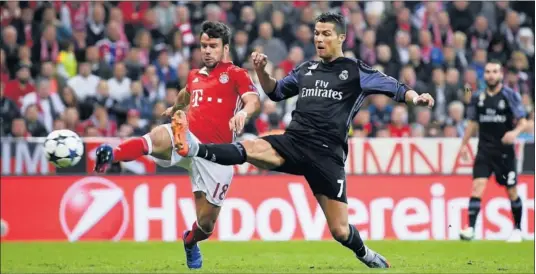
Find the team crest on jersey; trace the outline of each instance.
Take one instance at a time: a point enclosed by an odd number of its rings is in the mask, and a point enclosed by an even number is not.
[[[478,106],[481,107],[484,105],[484,101],[486,96],[484,92],[479,95],[479,99]]]
[[[505,108],[505,101],[501,99],[498,104],[498,108],[502,110],[503,109]]]
[[[222,73],[219,78],[220,83],[224,84],[228,83],[229,79],[229,77],[227,73]]]
[[[317,63],[315,63],[308,67],[309,70],[313,70],[317,69],[317,68],[319,64]]]
[[[343,70],[339,76],[339,79],[342,80],[347,80],[348,78],[348,72],[347,70]]]

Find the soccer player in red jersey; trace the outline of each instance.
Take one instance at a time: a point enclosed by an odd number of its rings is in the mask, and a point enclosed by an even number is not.
[[[203,143],[231,143],[237,134],[242,131],[247,119],[259,110],[260,102],[258,93],[246,70],[238,67],[224,60],[228,55],[231,32],[228,26],[219,22],[204,22],[200,36],[200,42],[204,68],[192,70],[189,74],[186,87],[179,92],[176,105],[167,109],[165,114],[170,116],[179,111],[188,108],[189,132],[182,131],[174,116],[171,124],[160,125],[144,136],[127,140],[115,148],[108,145],[102,145],[96,150],[97,158],[95,170],[103,173],[113,163],[133,160],[146,155],[152,156],[157,164],[166,167],[177,165],[189,170],[196,206],[197,221],[193,224],[191,229],[184,232],[183,237],[188,267],[194,269],[202,267],[202,257],[197,242],[207,239],[211,234],[232,179],[234,171],[233,166],[223,166],[201,158],[183,158],[176,151],[176,144],[180,143],[178,138],[185,138]]]

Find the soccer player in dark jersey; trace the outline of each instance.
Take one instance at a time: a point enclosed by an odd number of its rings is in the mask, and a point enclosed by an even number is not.
[[[463,139],[460,153],[464,158],[468,158],[467,144],[477,129],[479,138],[477,155],[474,162],[472,191],[468,209],[469,226],[460,232],[460,239],[465,240],[472,240],[475,236],[475,223],[481,207],[481,198],[486,186],[489,177],[493,173],[498,184],[505,186],[510,200],[514,223],[514,229],[508,241],[515,242],[522,241],[521,225],[522,213],[522,203],[517,191],[516,159],[514,149],[514,143],[518,135],[523,132],[528,123],[526,118],[527,114],[522,104],[520,94],[502,84],[503,78],[502,65],[498,62],[493,61],[486,63],[484,77],[487,85],[486,90],[473,95],[467,113],[469,121]]]
[[[332,236],[340,243],[354,252],[359,260],[371,268],[388,268],[389,265],[385,258],[365,246],[356,228],[348,223],[348,214],[346,192],[346,176],[344,168],[348,149],[347,141],[350,123],[367,96],[373,94],[383,94],[392,98],[396,101],[432,107],[435,102],[429,94],[420,95],[395,79],[373,69],[359,60],[345,58],[342,49],[346,32],[345,19],[341,14],[325,13],[317,17],[314,32],[314,41],[320,61],[310,61],[303,63],[281,80],[277,81],[264,70],[267,62],[266,54],[252,53],[253,64],[263,89],[271,100],[280,101],[295,96],[299,96],[290,124],[283,135],[273,135],[232,144],[201,144],[188,142],[183,134],[178,138],[184,141],[178,144],[177,150],[180,155],[201,157],[223,165],[233,165],[248,162],[261,168],[304,176],[324,213]],[[187,123],[184,114],[175,115],[184,128],[183,132],[187,131]]]

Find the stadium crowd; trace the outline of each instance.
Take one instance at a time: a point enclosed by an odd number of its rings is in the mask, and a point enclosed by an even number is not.
[[[234,28],[230,57],[235,64],[248,69],[253,80],[258,83],[248,59],[253,50],[267,54],[272,75],[279,80],[301,62],[316,58],[313,37],[314,18],[320,13],[331,10],[342,13],[347,18],[348,28],[345,50],[345,56],[360,58],[373,67],[408,84],[419,92],[429,92],[437,101],[433,109],[419,108],[409,109],[404,105],[396,105],[386,96],[371,96],[354,120],[350,135],[362,137],[459,137],[463,135],[466,108],[471,94],[465,88],[475,91],[484,88],[483,69],[487,60],[496,59],[504,63],[505,85],[520,93],[534,126],[534,2],[446,2],[380,2],[328,1],[318,2],[298,1],[282,2],[122,1],[118,2],[94,1],[9,1],[0,3],[1,31],[0,70],[1,136],[45,136],[54,129],[71,129],[83,136],[125,137],[142,135],[156,125],[167,122],[160,114],[174,103],[178,90],[185,85],[189,70],[202,67],[200,48],[197,43],[200,24],[206,19],[225,22]],[[296,98],[279,103],[271,102],[262,92],[262,112],[248,123],[245,132],[250,135],[261,135],[283,130],[290,121]],[[534,127],[519,137],[527,140],[534,140]]]

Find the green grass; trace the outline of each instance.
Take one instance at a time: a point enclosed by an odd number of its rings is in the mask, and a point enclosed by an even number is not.
[[[534,241],[517,244],[490,241],[462,242],[453,241],[435,242],[368,241],[369,246],[383,254],[394,267],[389,270],[371,270],[363,266],[350,252],[335,242],[208,242],[200,244],[205,259],[203,269],[197,273],[346,273],[354,272],[393,273],[534,273]],[[46,243],[3,243],[1,245],[1,273],[56,273],[60,272],[111,273],[157,272],[162,273],[193,273],[186,268],[182,242],[170,243],[151,242],[147,243],[124,242]]]

